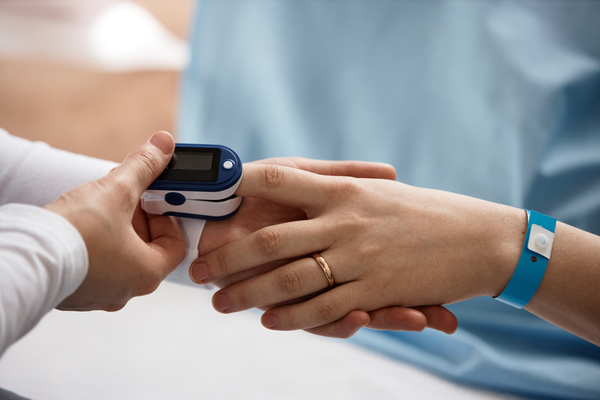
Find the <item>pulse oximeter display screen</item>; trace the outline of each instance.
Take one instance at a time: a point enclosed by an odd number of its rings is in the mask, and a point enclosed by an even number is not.
[[[176,148],[175,153],[170,163],[156,181],[189,182],[216,182],[218,178],[219,163],[221,154],[221,150],[217,148]]]

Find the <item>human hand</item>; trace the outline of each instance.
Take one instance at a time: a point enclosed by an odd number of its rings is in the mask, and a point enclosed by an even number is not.
[[[81,286],[56,308],[64,310],[98,310],[115,311],[123,308],[132,297],[144,295],[153,292],[167,275],[177,266],[184,256],[185,244],[176,221],[170,217],[146,214],[139,206],[139,200],[142,193],[168,164],[172,156],[175,144],[171,135],[165,132],[158,132],[130,153],[123,162],[104,177],[76,188],[46,206],[50,210],[64,217],[79,231],[87,247],[89,262],[88,272]]]
[[[451,312],[440,306],[427,306],[408,308],[394,306],[371,310],[367,312],[362,310],[351,310],[345,315],[334,321],[307,329],[311,333],[335,337],[350,337],[360,328],[364,326],[374,329],[420,331],[428,327],[451,333],[455,331],[457,326],[456,318]],[[200,254],[205,254],[223,245],[242,238],[266,226],[294,221],[306,220],[306,215],[302,210],[270,201],[265,198],[253,197],[245,197],[244,203],[236,216],[229,220],[211,224],[215,231],[204,231],[200,245]],[[379,164],[349,162],[337,163],[303,159],[277,159],[265,161],[272,164],[287,165],[325,175],[341,175],[372,178],[395,179],[395,173],[392,167]],[[191,277],[198,282],[216,281],[218,286],[225,287],[271,270],[290,261],[277,259],[246,269],[240,268],[229,276],[224,272],[218,271],[216,278],[211,275],[211,269],[202,266],[203,256],[191,268]],[[270,291],[274,289],[265,286],[257,290]],[[258,185],[263,187],[264,181]]]
[[[276,203],[270,200],[254,197],[247,197],[236,214],[226,220],[220,221],[206,221],[198,247],[199,254],[206,254],[226,244],[242,238],[264,227],[293,221],[306,220],[306,214],[300,209]],[[298,157],[283,157],[281,158],[273,158],[251,162],[245,165],[278,165],[312,172],[320,175],[348,176],[360,178],[374,178],[394,180],[396,176],[396,172],[392,166],[384,163],[353,161],[334,161],[314,160]],[[252,276],[269,271],[286,262],[278,260],[277,261],[239,272],[233,275],[224,277],[214,283],[220,287],[224,287]],[[200,271],[192,269],[196,273],[190,273],[191,278],[197,282],[201,282],[203,278]]]

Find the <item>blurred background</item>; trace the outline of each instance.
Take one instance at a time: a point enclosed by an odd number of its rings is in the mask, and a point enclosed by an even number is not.
[[[0,0],[0,126],[13,134],[33,140],[43,140],[59,148],[120,162],[130,149],[154,131],[165,130],[173,132],[177,88],[180,73],[187,63],[187,31],[194,0],[143,0],[129,1],[107,0]]]

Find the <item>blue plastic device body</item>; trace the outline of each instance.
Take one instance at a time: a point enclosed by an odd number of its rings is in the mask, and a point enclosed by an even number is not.
[[[212,220],[226,219],[235,214],[241,203],[241,198],[233,195],[239,185],[243,172],[242,163],[238,155],[231,149],[225,146],[200,144],[183,144],[177,143],[175,152],[170,164],[163,172],[148,188],[142,196],[141,201],[142,208],[148,213]]]
[[[188,155],[191,157],[203,157],[209,154],[212,158],[210,161],[210,169],[201,168],[195,169],[190,168],[186,171],[192,171],[197,178],[201,172],[205,178],[198,178],[195,180],[185,180],[181,178],[170,180],[164,173],[148,187],[148,190],[163,190],[184,191],[207,192],[221,192],[235,185],[240,179],[242,175],[242,164],[238,155],[231,149],[225,146],[216,145],[194,144],[182,144],[178,143],[175,150],[174,159],[180,158],[184,155]],[[231,166],[227,169],[224,165]]]

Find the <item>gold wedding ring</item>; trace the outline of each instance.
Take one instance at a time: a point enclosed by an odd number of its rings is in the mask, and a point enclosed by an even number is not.
[[[323,271],[327,280],[328,280],[329,287],[331,287],[335,285],[335,280],[332,272],[326,261],[324,259],[319,253],[316,253],[312,255],[313,259],[316,261]]]

